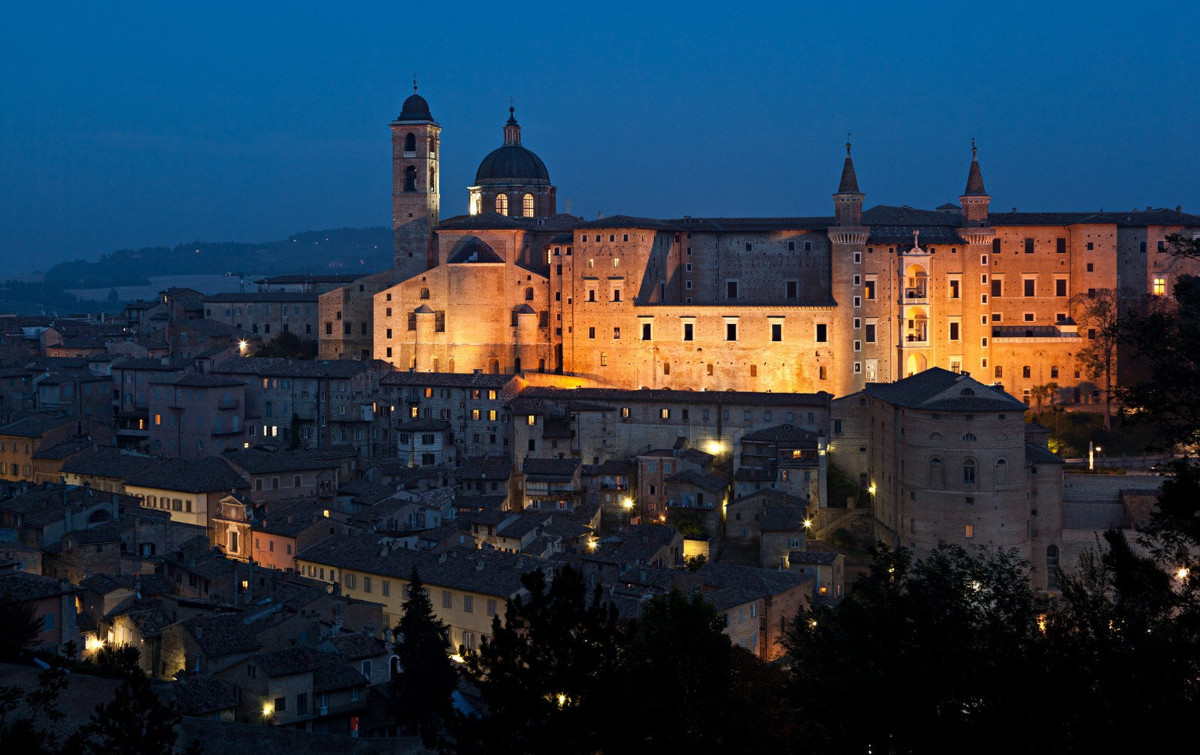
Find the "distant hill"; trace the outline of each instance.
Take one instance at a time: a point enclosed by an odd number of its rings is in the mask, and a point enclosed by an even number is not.
[[[195,242],[174,247],[151,247],[133,250],[120,250],[104,255],[97,261],[76,260],[55,265],[45,275],[46,286],[70,289],[147,285],[151,276],[209,273],[264,273],[274,275],[294,273],[336,273],[375,272],[392,266],[392,234],[389,228],[343,229],[301,232],[284,240],[260,243],[220,242]]]

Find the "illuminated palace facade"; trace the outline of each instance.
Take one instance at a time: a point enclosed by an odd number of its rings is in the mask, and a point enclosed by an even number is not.
[[[891,382],[935,366],[968,373],[1026,398],[1033,387],[1057,382],[1066,401],[1092,401],[1097,388],[1076,358],[1090,333],[1076,324],[1073,295],[1112,288],[1129,305],[1170,292],[1175,276],[1199,271],[1194,263],[1165,253],[1169,233],[1196,234],[1200,217],[1166,209],[1119,212],[993,212],[974,151],[960,201],[931,210],[884,206],[865,209],[848,144],[831,217],[652,219],[622,215],[590,221],[557,211],[555,190],[542,159],[521,144],[521,129],[511,111],[500,147],[485,157],[466,196],[468,214],[439,220],[439,129],[424,98],[414,92],[393,124],[395,284],[373,295],[373,355],[403,370],[470,373],[558,372],[621,388],[853,393],[869,382]]]

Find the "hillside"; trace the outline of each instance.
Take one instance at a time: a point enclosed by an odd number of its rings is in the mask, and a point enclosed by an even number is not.
[[[343,229],[301,232],[283,240],[260,243],[223,242],[195,242],[176,246],[118,250],[93,261],[76,260],[55,265],[46,273],[45,282],[49,288],[70,289],[146,285],[150,277],[202,273],[233,273],[250,272],[261,274],[374,272],[392,265],[392,236],[389,228]]]

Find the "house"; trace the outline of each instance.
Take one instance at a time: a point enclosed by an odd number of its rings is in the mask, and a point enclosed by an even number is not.
[[[843,597],[845,570],[843,554],[831,551],[818,551],[794,550],[788,553],[788,569],[813,577],[816,595],[837,599]]]
[[[698,571],[703,580],[702,596],[714,604],[733,643],[753,652],[765,661],[776,660],[784,654],[782,639],[786,623],[794,618],[802,608],[810,603],[813,593],[813,578],[801,573],[709,562]]]
[[[730,541],[758,546],[762,568],[787,568],[787,556],[793,550],[802,550],[805,546],[809,521],[807,513],[808,501],[798,497],[775,489],[765,488],[739,498],[727,505],[726,536]]]
[[[40,627],[40,631],[34,643],[34,649],[45,649],[56,651],[69,642],[78,647],[81,642],[74,595],[79,590],[65,581],[23,572],[0,573],[0,601],[29,606],[33,609],[33,615]]]
[[[179,678],[190,672],[216,674],[248,658],[261,647],[261,643],[239,614],[217,614],[204,616],[193,616],[162,628],[162,646],[158,671],[158,678],[169,680]]]
[[[536,508],[541,510],[574,511],[583,501],[583,493],[580,478],[581,464],[579,458],[542,458],[526,457],[522,463],[520,481],[523,509]]]
[[[223,458],[209,457],[196,459],[170,459],[125,479],[126,493],[140,499],[143,506],[168,511],[172,520],[208,528],[212,513],[216,512],[220,498],[232,491],[246,491],[250,485]]]
[[[34,481],[34,459],[39,450],[54,446],[78,434],[81,424],[76,417],[59,414],[34,414],[0,426],[0,479],[15,481]]]
[[[312,647],[295,647],[252,655],[214,674],[219,678],[235,685],[239,690],[238,720],[324,733],[349,734],[357,730],[357,715],[365,706],[368,681],[351,663],[337,652],[325,652]]]
[[[150,379],[148,410],[150,422],[148,445],[153,452],[189,459],[215,455],[225,450],[241,448],[245,429],[245,386],[241,381],[211,374],[186,373],[180,375],[157,377]]]
[[[339,464],[335,461],[321,458],[307,451],[265,451],[254,447],[224,453],[225,460],[249,483],[249,497],[256,502],[314,496],[332,497],[338,488]]]

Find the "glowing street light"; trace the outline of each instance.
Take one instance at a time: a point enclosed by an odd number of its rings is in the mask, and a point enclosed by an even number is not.
[[[243,339],[238,342],[239,351],[241,355],[245,356],[248,346],[248,341]]]

